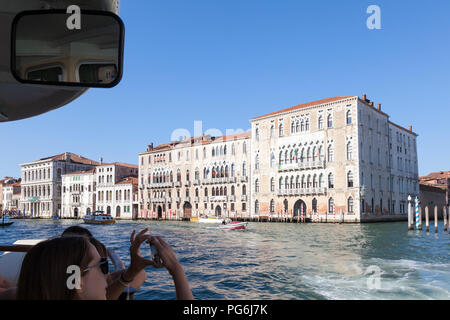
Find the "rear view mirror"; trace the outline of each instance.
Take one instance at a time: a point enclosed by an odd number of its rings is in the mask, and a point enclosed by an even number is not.
[[[113,87],[119,83],[122,77],[123,59],[124,25],[120,18],[113,13],[101,11],[81,11],[79,29],[68,29],[67,20],[70,16],[63,10],[43,10],[21,12],[14,20],[12,28],[12,42],[11,65],[12,73],[18,81],[23,83],[86,87],[99,87],[108,88]]]

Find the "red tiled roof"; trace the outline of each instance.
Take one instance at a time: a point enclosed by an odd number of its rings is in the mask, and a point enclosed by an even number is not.
[[[45,160],[49,160],[51,159],[55,161],[66,161],[66,154],[70,159],[71,162],[75,163],[91,165],[98,165],[99,163],[93,160],[72,153],[63,153],[61,154],[37,160],[40,161]]]
[[[254,119],[259,119],[265,117],[272,116],[286,112],[297,110],[313,106],[324,104],[350,98],[353,96],[342,96],[344,97],[337,96],[339,97],[334,97],[315,101],[298,105],[287,108],[267,114],[253,118]]]
[[[116,185],[121,184],[128,184],[132,183],[130,184],[138,185],[138,178],[133,176],[129,176],[131,177],[126,177],[117,182]]]
[[[99,167],[115,165],[118,166],[127,167],[131,168],[138,169],[138,166],[136,165],[124,163],[116,162],[112,162],[114,163],[104,163],[100,165],[100,164],[98,165]]]
[[[182,145],[187,144],[191,146],[194,145],[202,145],[214,143],[219,142],[231,141],[239,139],[243,139],[251,137],[251,132],[245,132],[232,134],[226,136],[214,137],[210,137],[209,135],[205,135],[201,136],[188,138],[184,140],[176,141],[159,145],[153,148],[150,152],[165,151],[173,149],[178,145]]]
[[[423,176],[419,177],[419,180],[423,181],[430,180],[441,179],[445,179],[450,178],[450,171],[442,171],[438,172],[433,172],[426,176]]]

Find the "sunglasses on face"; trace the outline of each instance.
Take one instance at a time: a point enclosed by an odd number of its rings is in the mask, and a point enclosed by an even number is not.
[[[91,266],[86,267],[86,269],[82,271],[85,272],[86,272],[93,268],[100,266],[100,268],[103,274],[107,275],[109,272],[109,267],[107,258],[101,258],[99,263]]]

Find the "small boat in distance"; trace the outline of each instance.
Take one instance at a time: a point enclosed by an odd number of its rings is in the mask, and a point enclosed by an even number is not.
[[[8,220],[7,218],[5,223],[5,216],[4,214],[0,223],[0,227],[7,227],[11,226],[14,222],[9,222],[9,218]]]
[[[88,214],[83,217],[84,223],[91,224],[113,224],[116,222],[114,218],[110,215],[109,214],[105,214],[104,211],[96,210],[98,211],[94,211],[90,214]]]

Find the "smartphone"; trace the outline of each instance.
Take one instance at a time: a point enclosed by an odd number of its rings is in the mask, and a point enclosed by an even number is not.
[[[151,258],[154,263],[155,263],[155,267],[162,267],[162,262],[160,257],[156,248],[153,244],[150,244],[151,254]]]

